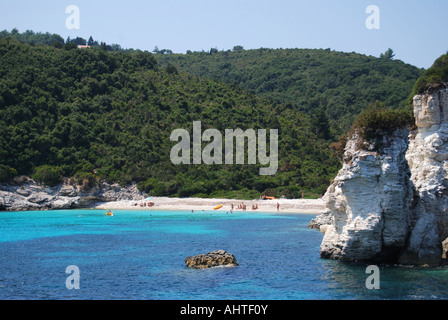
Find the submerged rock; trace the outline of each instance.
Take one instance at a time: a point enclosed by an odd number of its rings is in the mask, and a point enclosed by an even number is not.
[[[237,261],[233,254],[227,252],[223,250],[217,250],[210,253],[187,257],[185,260],[187,267],[191,268],[202,269],[221,266],[226,266],[230,267],[234,266],[238,266]]]

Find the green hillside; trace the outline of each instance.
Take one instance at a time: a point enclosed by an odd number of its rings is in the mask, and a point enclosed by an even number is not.
[[[102,179],[123,184],[138,182],[140,188],[154,195],[199,196],[221,196],[247,198],[258,197],[261,193],[298,198],[303,190],[307,196],[322,194],[339,168],[339,162],[331,153],[328,140],[322,139],[316,133],[328,132],[328,120],[324,113],[312,117],[283,104],[273,102],[233,86],[183,73],[171,67],[159,67],[153,54],[137,50],[111,52],[101,48],[79,49],[70,44],[53,46],[26,44],[7,38],[0,41],[0,180],[5,181],[17,174],[31,175],[47,184],[56,184],[64,177],[71,177],[87,187]],[[194,120],[202,121],[203,130],[213,127],[223,132],[227,128],[279,129],[279,172],[273,176],[259,176],[258,165],[173,165],[169,156],[174,143],[169,140],[172,131],[180,127],[191,131]]]
[[[243,89],[250,91],[258,96],[272,100],[274,104],[284,103],[293,110],[314,114],[316,110],[323,109],[330,119],[337,135],[347,131],[353,121],[354,117],[370,104],[381,101],[391,108],[399,108],[405,106],[405,101],[411,92],[415,82],[424,71],[401,61],[391,59],[391,55],[384,55],[380,58],[353,53],[336,52],[331,50],[291,49],[268,49],[244,50],[239,46],[232,51],[220,51],[213,49],[208,52],[188,52],[188,54],[157,54],[156,57],[162,66],[172,65],[181,70],[199,76],[239,85]]]
[[[391,54],[376,58],[353,53],[344,53],[327,50],[275,49],[246,50],[236,46],[233,51],[188,52],[184,55],[172,54],[171,50],[157,50],[155,54],[104,43],[80,38],[64,41],[59,35],[29,31],[22,33],[15,30],[0,32],[0,182],[10,181],[15,175],[29,175],[49,186],[68,178],[89,188],[100,180],[125,184],[136,182],[140,188],[155,196],[183,196],[254,198],[262,194],[291,197],[309,196],[316,197],[323,193],[341,166],[330,147],[342,134],[347,132],[356,116],[367,107],[379,101],[390,109],[402,108],[416,81],[424,70],[390,59]],[[192,134],[193,121],[202,121],[202,131],[212,127],[224,134],[225,129],[279,129],[279,157],[278,172],[272,176],[259,176],[260,165],[174,165],[170,159],[170,151],[176,143],[169,140],[174,129],[186,129]],[[89,44],[91,49],[78,49],[76,44]]]

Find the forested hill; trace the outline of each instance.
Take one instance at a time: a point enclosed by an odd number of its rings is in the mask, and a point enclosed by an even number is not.
[[[263,194],[288,197],[317,196],[323,193],[341,165],[328,146],[338,139],[338,135],[347,131],[354,116],[378,99],[390,107],[398,109],[409,95],[416,80],[424,71],[398,61],[323,50],[246,50],[198,52],[179,55],[165,49],[155,54],[138,50],[123,50],[117,45],[111,46],[89,39],[90,49],[79,49],[76,45],[82,38],[64,42],[58,35],[13,32],[0,32],[0,183],[9,181],[16,175],[29,175],[45,184],[53,185],[68,177],[88,188],[101,180],[123,184],[138,183],[139,188],[157,196],[185,196],[255,198]],[[277,175],[259,176],[259,165],[174,165],[170,158],[170,150],[176,143],[169,140],[174,129],[187,129],[191,134],[194,121],[201,121],[203,130],[213,127],[223,133],[225,129],[279,129],[279,161]]]
[[[341,133],[350,126],[355,116],[370,104],[378,100],[384,102],[389,108],[402,108],[416,81],[422,74],[424,70],[394,59],[392,54],[384,54],[379,58],[353,53],[334,52],[329,49],[324,50],[306,49],[268,49],[246,50],[237,45],[232,51],[219,51],[213,48],[208,52],[189,52],[185,54],[157,54],[156,57],[162,66],[172,65],[180,70],[196,75],[238,85],[242,88],[276,103],[286,103],[290,109],[313,114],[318,109],[323,109],[337,129],[337,133]]]
[[[153,195],[232,197],[253,198],[265,193],[278,196],[299,197],[302,191],[309,195],[318,195],[324,192],[340,165],[329,149],[330,140],[323,139],[315,132],[328,132],[328,120],[325,116],[314,118],[282,104],[274,103],[233,86],[180,72],[172,67],[159,67],[153,54],[136,50],[128,52],[105,50],[101,48],[79,49],[70,44],[53,46],[26,44],[7,38],[0,41],[0,182],[4,182],[16,175],[29,175],[48,185],[60,182],[63,177],[69,177],[88,187],[102,179],[123,184],[137,182],[140,188]],[[181,128],[191,131],[194,120],[202,121],[203,129],[216,128],[222,132],[227,128],[279,129],[279,172],[273,176],[259,176],[259,165],[173,165],[170,160],[170,151],[175,143],[170,141],[170,134],[174,129]]]

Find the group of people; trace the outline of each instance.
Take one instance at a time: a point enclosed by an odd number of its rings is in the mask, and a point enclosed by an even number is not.
[[[245,211],[246,211],[247,207],[246,208],[246,204],[242,203],[238,205],[237,209],[239,209]],[[252,204],[252,210],[256,210],[259,209],[258,204],[254,204],[253,206]],[[231,212],[233,211],[234,207],[233,203],[232,205],[231,203]]]
[[[246,205],[243,203],[241,203],[238,207],[237,209],[242,209],[244,212],[246,209]],[[253,206],[252,204],[252,210],[256,210],[259,209],[258,204],[254,204]],[[277,202],[276,208],[277,206],[277,210],[278,212],[280,208],[280,204]],[[232,209],[230,210],[233,211],[234,207],[233,203],[231,206]]]
[[[239,204],[237,209],[240,209],[244,211],[246,210],[246,205],[243,203],[240,204],[240,206]],[[232,206],[232,212],[234,207],[234,206],[232,203],[231,208]]]
[[[140,207],[153,207],[154,205],[154,203],[152,202],[147,202],[149,203],[144,202],[142,203],[140,203]],[[134,206],[138,206],[138,203],[134,203]]]

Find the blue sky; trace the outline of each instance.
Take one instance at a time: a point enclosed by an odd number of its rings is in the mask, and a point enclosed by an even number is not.
[[[123,47],[152,51],[155,46],[184,54],[187,50],[198,51],[215,48],[227,50],[241,44],[245,49],[270,48],[330,48],[334,50],[378,56],[389,48],[395,50],[395,58],[419,67],[429,68],[433,61],[448,50],[448,0],[408,0],[404,1],[392,0],[180,0],[115,1],[85,0],[43,0],[39,1],[15,0],[0,2],[0,30],[18,28],[21,33],[29,29],[34,31],[56,33],[66,38],[80,36],[86,39],[90,36],[99,41],[119,44]],[[75,4],[80,10],[80,30],[70,30],[66,29],[66,7]],[[380,11],[380,30],[368,30],[364,22],[369,16],[365,9],[370,5],[376,5]]]

